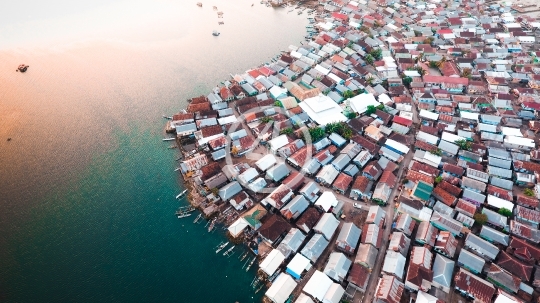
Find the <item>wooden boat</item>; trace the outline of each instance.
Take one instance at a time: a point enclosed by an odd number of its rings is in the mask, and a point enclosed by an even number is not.
[[[175,140],[175,138],[163,138],[162,141],[171,141]]]
[[[190,214],[192,213],[183,213],[178,215],[177,214],[178,219],[184,218],[192,215]]]
[[[240,261],[242,261],[248,256],[249,252],[247,252],[240,257]]]
[[[218,247],[216,251],[216,255],[218,253],[223,249],[230,243],[228,242],[227,242],[223,244]]]
[[[200,213],[195,219],[193,223],[197,223],[201,218],[202,217],[202,213]]]
[[[246,272],[249,271],[249,270],[255,261],[257,257],[255,256],[250,263],[246,269]]]
[[[188,189],[185,190],[176,196],[176,199],[178,199],[184,195],[185,193],[186,195],[187,190]]]
[[[224,256],[228,255],[234,248],[236,246],[233,246],[235,245],[231,246],[228,250],[223,253]]]
[[[214,220],[216,219],[212,220],[208,228],[208,232],[211,232],[213,229],[215,225],[216,220]]]
[[[264,283],[261,283],[260,287],[254,292],[257,293],[264,287]]]
[[[24,64],[20,64],[22,65],[19,65],[16,71],[19,72],[23,73],[26,72],[29,66]]]

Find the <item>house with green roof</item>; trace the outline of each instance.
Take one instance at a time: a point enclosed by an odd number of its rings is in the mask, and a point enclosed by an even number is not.
[[[423,201],[428,201],[434,188],[433,186],[423,181],[418,181],[418,182],[413,190],[413,196]]]

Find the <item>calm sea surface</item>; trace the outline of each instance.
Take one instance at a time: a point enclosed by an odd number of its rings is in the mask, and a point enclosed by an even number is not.
[[[161,114],[171,114],[186,106],[186,98],[205,93],[228,76],[265,62],[292,44],[298,45],[304,34],[305,15],[290,14],[284,9],[272,9],[251,1],[202,0],[203,8],[196,7],[196,1],[171,0],[107,1],[23,0],[3,4],[0,13],[0,302],[258,302],[264,291],[255,294],[249,285],[254,276],[254,268],[248,273],[241,269],[240,249],[229,259],[215,253],[214,248],[224,238],[220,231],[208,235],[203,225],[192,224],[193,217],[181,220],[175,219],[174,210],[188,202],[173,199],[183,188],[175,172],[177,151],[166,149],[171,144],[162,142],[164,121]],[[14,71],[21,62],[31,66],[25,75]],[[213,6],[224,12],[224,18],[219,20]],[[222,33],[218,38],[210,35],[215,28]]]

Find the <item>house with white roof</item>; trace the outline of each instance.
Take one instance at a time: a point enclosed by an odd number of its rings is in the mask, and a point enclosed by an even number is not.
[[[298,280],[302,277],[303,273],[307,271],[311,268],[311,264],[309,259],[305,257],[301,254],[300,253],[296,253],[292,259],[288,264],[286,268],[286,272],[292,276],[294,278]]]
[[[352,264],[352,263],[343,253],[339,252],[332,252],[330,255],[329,260],[327,264],[324,269],[324,273],[336,282],[341,283],[345,278]]]
[[[277,249],[273,249],[265,258],[261,263],[259,268],[269,276],[273,275],[274,273],[283,262],[285,260],[285,256]]]
[[[339,220],[336,219],[333,214],[329,213],[324,213],[321,217],[318,223],[314,226],[313,230],[317,233],[322,234],[325,238],[326,240],[330,241],[335,232],[339,225]]]
[[[297,282],[290,276],[284,273],[280,273],[276,279],[273,282],[270,288],[266,291],[265,296],[273,302],[276,303],[282,303],[286,302],[293,291],[297,287]]]
[[[326,191],[321,194],[321,195],[317,200],[315,204],[315,206],[320,207],[323,211],[327,212],[333,207],[337,206],[338,202],[338,201],[335,195],[330,191]]]
[[[322,94],[318,95],[318,96],[306,99],[302,102],[299,105],[305,113],[307,113],[311,120],[315,122],[320,125],[325,125],[329,123],[336,122],[344,122],[348,120],[346,116],[342,112],[342,108],[335,102],[329,97]]]

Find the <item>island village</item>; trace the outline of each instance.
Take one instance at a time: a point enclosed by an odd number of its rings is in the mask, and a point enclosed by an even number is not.
[[[540,149],[538,112],[540,108],[539,20],[526,12],[539,9],[534,5],[489,1],[364,1],[334,0],[312,4],[305,42],[291,46],[266,64],[232,76],[206,95],[190,98],[187,108],[169,118],[167,126],[183,155],[177,159],[191,205],[202,212],[195,221],[207,222],[209,229],[225,229],[227,237],[215,253],[230,255],[236,249],[244,267],[259,267],[252,287],[265,293],[263,301],[276,303],[341,302],[428,303],[451,302],[505,303],[512,302],[539,302],[540,280],[540,208]],[[176,212],[182,221],[190,210]]]

